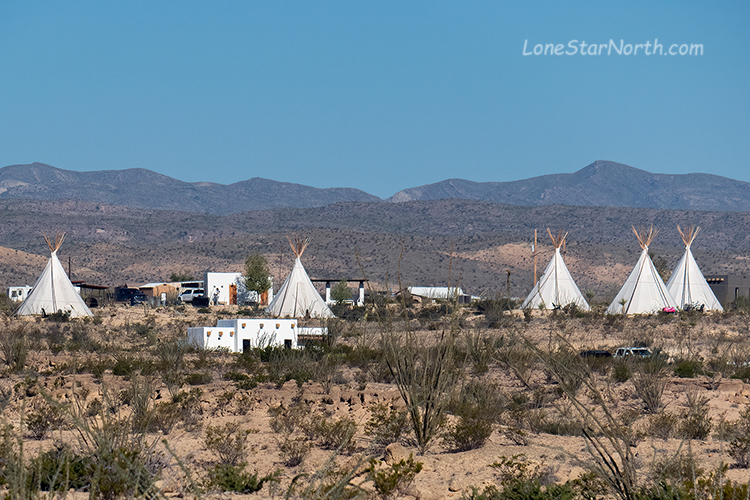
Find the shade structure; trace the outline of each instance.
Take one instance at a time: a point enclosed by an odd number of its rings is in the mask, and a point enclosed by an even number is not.
[[[677,226],[686,246],[685,251],[667,283],[667,289],[674,298],[681,309],[688,307],[701,307],[705,310],[711,310],[724,311],[722,307],[699,268],[692,254],[691,245],[700,228],[689,228],[684,232]]]
[[[296,257],[293,268],[283,285],[275,295],[270,305],[266,308],[266,312],[277,317],[291,317],[295,318],[308,317],[330,318],[335,316],[315,288],[305,270],[299,257]]]
[[[576,304],[580,309],[588,311],[590,307],[578,288],[562,258],[559,247],[556,247],[553,256],[541,277],[523,303],[521,308],[540,308],[543,304],[545,308],[563,307],[570,304]]]
[[[15,313],[17,316],[50,314],[60,311],[67,313],[72,317],[94,316],[72,284],[57,256],[57,251],[63,240],[64,235],[56,238],[54,246],[50,243],[51,256],[45,268],[27,297]]]

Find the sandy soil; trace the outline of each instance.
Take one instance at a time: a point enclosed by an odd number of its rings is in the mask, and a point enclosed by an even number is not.
[[[352,369],[344,367],[328,393],[320,383],[304,383],[301,391],[293,380],[280,387],[266,382],[249,391],[238,390],[233,383],[222,379],[234,355],[224,354],[211,358],[218,362],[209,370],[214,381],[202,386],[200,425],[187,428],[180,423],[167,435],[156,433],[150,435],[169,463],[159,484],[166,496],[185,497],[186,479],[175,457],[179,458],[197,483],[218,459],[204,447],[205,427],[229,423],[237,429],[254,431],[249,437],[248,469],[265,474],[280,469],[280,482],[273,490],[266,487],[254,495],[211,493],[204,498],[279,498],[296,475],[313,472],[324,466],[333,452],[315,447],[301,465],[286,468],[281,459],[278,434],[271,430],[269,408],[283,404],[288,407],[295,397],[304,399],[315,412],[327,411],[333,419],[348,416],[358,424],[356,453],[336,457],[338,465],[350,464],[372,444],[363,430],[373,405],[380,402],[401,405],[396,385],[369,381],[364,390],[357,387]],[[70,405],[74,398],[88,402],[102,395],[103,385],[115,393],[130,383],[107,370],[101,381],[89,373],[74,374],[69,365],[87,357],[117,357],[117,349],[131,349],[128,354],[134,355],[132,337],[122,332],[139,324],[150,324],[158,343],[184,334],[189,325],[213,325],[218,314],[237,314],[236,307],[227,306],[202,315],[192,308],[155,310],[120,306],[102,308],[98,313],[100,325],[88,325],[106,348],[105,353],[53,352],[43,342],[29,355],[28,370],[19,374],[3,373],[0,388],[15,394],[2,417],[17,426],[21,415],[42,404],[41,392]],[[518,313],[497,330],[482,329],[486,334],[498,336],[518,331],[542,348],[563,341],[576,349],[609,348],[641,342],[663,349],[671,358],[699,356],[705,360],[722,355],[738,355],[748,346],[750,321],[744,316],[703,316],[668,319],[573,319],[536,311],[529,323]],[[501,458],[522,454],[543,467],[554,481],[561,482],[578,477],[590,456],[581,437],[527,433],[527,446],[518,445],[505,435],[506,426],[500,424],[482,448],[458,453],[449,452],[438,439],[425,455],[417,456],[417,448],[407,439],[388,449],[387,460],[391,463],[412,453],[425,465],[414,481],[399,497],[425,499],[458,498],[471,487],[481,488],[499,482],[497,470],[489,465]],[[709,416],[714,425],[722,419],[733,420],[750,404],[750,385],[716,374],[689,379],[670,376],[663,398],[665,411],[677,415],[687,410],[688,392],[708,399]],[[632,449],[640,475],[646,477],[652,465],[690,447],[701,467],[708,471],[730,462],[727,443],[718,440],[712,435],[701,441],[666,440],[645,436],[635,441]],[[607,387],[606,404],[617,414],[636,413],[633,429],[646,429],[649,420],[631,382],[604,384],[602,376],[600,383]],[[29,457],[62,441],[77,444],[76,432],[66,429],[51,432],[42,440],[25,439],[24,452]],[[497,382],[505,393],[525,390],[524,385],[501,365],[492,364],[488,373],[478,376],[482,380]],[[377,324],[349,325],[348,335],[340,341],[355,345],[368,335],[376,335]],[[29,331],[38,326],[37,319],[5,320],[5,329],[23,326]],[[152,404],[169,400],[167,386],[157,379]],[[38,374],[39,391],[17,389],[25,377]],[[485,317],[468,314],[464,330],[480,329]],[[730,467],[726,478],[746,482],[749,471]],[[536,367],[531,384],[550,389],[542,370]],[[436,333],[415,319],[414,325],[425,338]],[[86,493],[72,492],[67,498],[88,498]],[[166,439],[173,454],[166,452],[160,439]],[[556,404],[569,408],[564,396]],[[591,404],[586,390],[580,397]],[[125,414],[130,410],[124,405],[119,410]],[[554,415],[555,409],[550,405],[547,412]],[[351,337],[354,330],[364,334]]]

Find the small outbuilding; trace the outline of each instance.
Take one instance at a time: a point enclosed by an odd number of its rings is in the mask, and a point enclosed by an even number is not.
[[[209,303],[213,305],[240,305],[253,302],[264,303],[268,303],[273,300],[273,285],[269,291],[260,296],[255,291],[247,290],[245,282],[245,277],[240,272],[209,272],[205,274],[204,282],[205,284],[205,296],[209,299]]]
[[[167,283],[161,282],[149,283],[137,287],[146,295],[159,301],[163,298],[170,301],[176,300],[179,293],[179,288]]]
[[[268,346],[283,346],[289,348],[296,348],[300,346],[299,337],[306,339],[321,338],[327,333],[327,328],[299,328],[297,319],[253,318],[246,318],[242,319],[228,319],[218,320],[216,327],[188,327],[188,341],[197,348],[206,349],[225,349],[231,352],[243,352],[255,348],[262,348]]]
[[[468,295],[459,287],[407,287],[408,292],[416,302],[440,300],[456,300],[460,303],[468,303],[472,301],[472,296]]]
[[[722,275],[706,275],[706,280],[712,291],[719,302],[728,305],[737,299],[742,297],[746,298],[750,298],[750,274],[724,274]]]
[[[21,301],[25,300],[30,292],[33,288],[32,286],[24,285],[22,286],[12,286],[8,288],[7,293],[8,298],[13,301]]]

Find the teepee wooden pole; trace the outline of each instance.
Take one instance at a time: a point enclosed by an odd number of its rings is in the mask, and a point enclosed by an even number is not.
[[[635,228],[635,226],[631,225],[633,231],[642,249],[648,248],[652,242],[659,232],[659,230],[654,230],[653,223],[648,230],[643,225],[638,229]]]
[[[61,233],[55,232],[54,243],[47,236],[43,234],[43,237],[47,244],[51,252],[57,251],[61,246],[67,233]]]
[[[295,235],[294,239],[288,236],[287,235],[287,239],[295,255],[295,257],[300,258],[310,242],[310,237],[305,237],[303,238],[299,236]]]
[[[683,231],[679,225],[677,227],[680,234],[683,242],[685,246],[689,248],[700,230],[700,226],[689,226],[686,231]]]
[[[46,235],[43,234],[43,237],[47,244],[50,250],[50,252],[52,252],[54,251],[53,246],[49,239]]]

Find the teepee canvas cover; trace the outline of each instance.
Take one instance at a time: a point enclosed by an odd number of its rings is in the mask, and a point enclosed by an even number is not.
[[[648,247],[658,232],[653,232],[653,226],[647,231],[643,228],[640,232],[633,227],[634,232],[641,246],[642,251],[638,261],[625,283],[607,310],[607,314],[644,314],[657,312],[665,308],[677,308],[677,304],[655,268],[648,254]]]
[[[71,317],[93,316],[91,312],[79,294],[73,286],[57,256],[57,251],[63,242],[65,234],[56,235],[54,245],[45,237],[51,252],[51,256],[44,270],[26,299],[21,305],[15,314],[20,316],[25,315],[38,315],[55,313],[59,311],[70,312]]]
[[[700,229],[699,227],[690,227],[684,233],[678,225],[678,230],[686,247],[685,252],[671,276],[666,287],[682,309],[691,305],[702,305],[705,310],[714,310],[723,311],[723,308],[703,276],[692,254],[691,245]]]
[[[553,236],[548,227],[547,231],[554,244],[555,252],[544,272],[524,302],[521,308],[539,308],[542,302],[546,308],[551,309],[556,306],[563,307],[574,302],[582,310],[589,311],[590,307],[584,298],[563,261],[560,248],[564,244],[568,233],[563,234],[558,232],[557,237]]]
[[[270,305],[266,308],[266,312],[277,317],[289,317],[298,318],[306,316],[328,318],[335,316],[312,284],[301,262],[300,257],[309,243],[309,239],[301,239],[297,238],[293,241],[289,239],[290,244],[296,257],[292,271],[282,286],[276,294]]]

